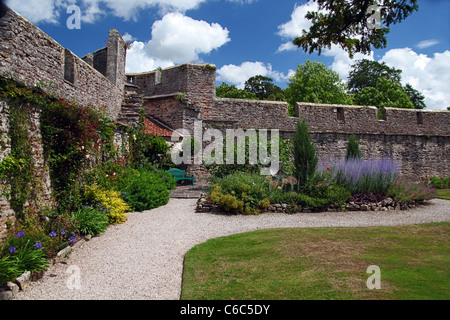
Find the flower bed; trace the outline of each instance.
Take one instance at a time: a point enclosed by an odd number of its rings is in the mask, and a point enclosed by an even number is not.
[[[326,212],[362,211],[382,211],[405,210],[409,210],[425,203],[422,201],[410,201],[406,202],[393,200],[391,197],[387,197],[382,200],[377,202],[373,202],[368,200],[362,201],[355,200],[350,200],[341,207],[331,206],[325,208],[319,209],[311,207],[301,207],[284,203],[278,204],[272,204],[260,213],[288,213],[286,214],[299,213]],[[208,199],[206,194],[202,194],[197,202],[196,209],[196,213],[203,213],[214,212],[218,213],[224,211],[221,207],[215,204]]]

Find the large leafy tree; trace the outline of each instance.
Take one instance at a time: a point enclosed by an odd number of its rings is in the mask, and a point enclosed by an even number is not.
[[[245,83],[244,90],[255,94],[259,100],[271,100],[280,101],[284,100],[284,93],[282,89],[274,84],[273,83],[273,79],[261,75],[257,75],[248,79]]]
[[[287,102],[293,107],[296,102],[308,102],[334,104],[353,104],[352,98],[346,92],[346,86],[339,76],[336,72],[326,67],[323,63],[307,60],[304,65],[299,65],[295,74],[289,79],[288,86],[285,91]]]
[[[306,52],[312,53],[317,50],[319,55],[323,49],[330,48],[332,44],[338,45],[342,48],[347,51],[350,57],[359,52],[365,54],[370,53],[372,46],[378,49],[387,47],[387,41],[386,37],[390,30],[390,26],[402,21],[418,9],[417,0],[315,0],[318,4],[319,10],[315,12],[308,12],[306,18],[312,22],[312,25],[308,31],[304,30],[302,35],[294,40],[294,44],[301,48]]]
[[[349,74],[348,82],[349,90],[356,95],[356,102],[360,103],[363,101],[372,105],[380,104],[401,107],[401,104],[405,104],[405,107],[410,108],[410,105],[405,97],[408,96],[415,109],[423,109],[427,107],[424,101],[425,97],[417,90],[408,84],[402,88],[401,81],[402,70],[389,67],[383,62],[372,61],[367,59],[363,59],[358,61],[352,66],[353,70]],[[393,83],[387,82],[383,80],[379,83],[380,78],[391,80]],[[374,88],[377,90],[367,89],[362,95],[361,91],[365,88]],[[397,101],[391,100],[396,97],[400,100]],[[366,98],[371,95],[371,99]],[[383,97],[379,95],[386,95]],[[396,92],[396,94],[391,93]]]
[[[355,95],[355,103],[362,105],[368,105],[375,106],[380,109],[387,108],[414,108],[414,106],[405,90],[403,88],[399,83],[388,78],[382,77],[378,79],[375,87],[365,87]]]
[[[254,93],[246,91],[247,90],[240,89],[233,85],[229,85],[225,82],[216,88],[216,96],[220,98],[226,98],[243,99],[247,99],[256,100],[258,99],[256,95]]]
[[[411,101],[414,106],[415,109],[422,109],[426,108],[426,106],[425,101],[424,103],[425,98],[422,93],[412,87],[412,85],[408,84],[404,87],[405,92],[407,93],[410,98]]]
[[[348,86],[350,91],[354,93],[361,91],[364,87],[375,87],[377,82],[379,78],[383,77],[388,78],[396,82],[400,83],[402,70],[394,68],[389,67],[383,61],[382,63],[366,59],[362,59],[357,61],[356,63],[352,65],[352,69],[349,74],[348,81]]]

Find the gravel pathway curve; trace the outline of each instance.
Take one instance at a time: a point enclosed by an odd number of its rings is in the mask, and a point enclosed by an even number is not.
[[[317,213],[306,213],[290,215],[284,214],[262,214],[258,216],[228,215],[205,213],[195,213],[196,199],[171,199],[167,205],[150,211],[130,214],[128,221],[124,224],[110,227],[103,235],[94,238],[75,249],[65,263],[56,264],[50,268],[42,279],[32,284],[24,291],[17,294],[16,299],[21,300],[142,300],[146,299],[163,300],[176,300],[180,298],[184,255],[194,246],[212,238],[261,229],[293,227],[334,227],[407,225],[423,223],[450,221],[450,201],[435,199],[425,206],[408,211]],[[71,290],[67,284],[74,277],[73,266],[80,271],[80,288]]]

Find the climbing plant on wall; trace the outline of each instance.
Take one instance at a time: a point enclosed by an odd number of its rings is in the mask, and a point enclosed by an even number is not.
[[[9,178],[11,200],[15,211],[20,208],[29,196],[28,191],[31,187],[32,171],[32,155],[28,129],[28,110],[33,107],[40,111],[40,125],[45,158],[49,166],[55,198],[63,208],[68,202],[72,206],[78,206],[80,186],[83,182],[84,173],[88,167],[114,156],[116,152],[113,144],[115,128],[115,123],[107,118],[104,108],[96,109],[90,106],[84,106],[74,101],[70,101],[47,94],[39,88],[29,88],[18,85],[15,81],[2,78],[0,84],[0,96],[7,100],[12,107],[10,113],[11,155],[8,163],[21,170],[8,170],[8,174],[4,173]]]

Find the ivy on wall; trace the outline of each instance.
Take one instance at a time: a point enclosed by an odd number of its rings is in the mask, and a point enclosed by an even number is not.
[[[33,107],[40,112],[40,126],[45,159],[49,166],[52,185],[55,199],[62,210],[79,205],[80,192],[87,169],[115,157],[117,153],[113,143],[115,130],[115,123],[106,117],[105,108],[96,109],[90,106],[83,106],[74,101],[66,100],[44,92],[40,87],[32,88],[25,87],[10,79],[0,78],[0,98],[7,101],[10,107],[9,126],[9,133],[11,141],[11,154],[0,163],[0,176],[9,186],[8,196],[13,210],[18,214],[22,212],[23,206],[30,197],[32,190],[42,183],[35,178],[31,144],[29,135],[30,117],[30,112]]]

